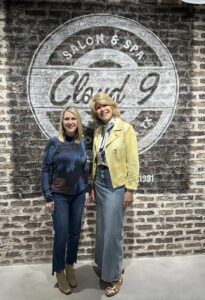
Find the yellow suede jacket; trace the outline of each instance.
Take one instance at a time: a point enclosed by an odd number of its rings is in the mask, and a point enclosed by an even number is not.
[[[136,134],[132,126],[128,123],[123,121],[119,118],[116,118],[115,124],[109,136],[107,144],[105,148],[105,154],[107,163],[110,173],[112,184],[114,188],[121,186],[125,186],[126,189],[135,190],[137,189],[139,178],[139,166],[138,151]],[[93,168],[92,172],[93,176],[93,180],[95,179],[96,169],[96,161],[97,149],[99,148],[99,144],[101,140],[102,132],[102,125],[96,129],[94,134],[93,149]]]

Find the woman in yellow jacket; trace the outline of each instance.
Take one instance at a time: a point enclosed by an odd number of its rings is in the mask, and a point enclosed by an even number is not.
[[[95,260],[101,272],[101,279],[109,283],[106,289],[106,294],[109,298],[119,292],[122,281],[123,241],[123,223],[125,210],[133,201],[133,193],[137,188],[139,176],[139,165],[136,134],[132,126],[126,122],[120,119],[120,113],[115,102],[107,94],[100,92],[93,97],[90,104],[93,118],[97,121],[100,126],[95,131],[93,145],[93,168],[92,172],[93,182],[93,187],[91,195],[92,201],[97,203],[96,238],[96,251]]]

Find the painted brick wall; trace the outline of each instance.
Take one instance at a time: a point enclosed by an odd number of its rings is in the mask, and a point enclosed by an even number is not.
[[[41,42],[52,32],[69,20],[91,14],[103,13],[119,16],[137,22],[156,35],[167,48],[173,59],[179,79],[179,95],[172,120],[157,142],[146,151],[140,154],[141,180],[134,204],[127,212],[125,226],[125,258],[135,258],[141,256],[159,256],[205,253],[205,206],[204,202],[205,168],[205,36],[205,5],[195,6],[181,3],[181,1],[114,1],[65,1],[21,1],[1,1],[0,10],[0,165],[0,264],[50,262],[52,252],[52,224],[50,216],[45,209],[41,194],[40,177],[42,151],[46,144],[47,139],[35,119],[28,100],[28,82],[29,67],[35,52]],[[84,214],[82,234],[78,259],[89,260],[94,258],[95,205],[90,204]],[[143,139],[143,134],[139,133],[139,139]]]

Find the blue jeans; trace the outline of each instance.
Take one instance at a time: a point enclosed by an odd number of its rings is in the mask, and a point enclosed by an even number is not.
[[[80,194],[72,196],[66,196],[58,193],[54,193],[53,197],[54,203],[53,224],[54,228],[54,234],[53,257],[53,269],[52,274],[55,272],[59,272],[65,268],[65,264],[72,264],[76,262],[81,229],[82,214],[83,214],[85,199],[85,192],[80,193]]]
[[[123,249],[124,244],[123,233],[123,225],[125,210],[123,203],[123,201],[125,190],[124,186],[117,188],[113,188],[112,185],[109,170],[97,168],[97,171],[95,185],[96,191],[97,209],[96,232],[96,246],[95,261],[101,270],[101,278],[103,281],[110,282],[117,280],[121,277],[122,271],[122,265],[124,252]]]

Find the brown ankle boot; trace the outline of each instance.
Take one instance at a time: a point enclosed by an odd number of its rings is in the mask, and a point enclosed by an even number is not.
[[[71,292],[70,286],[69,285],[66,279],[66,277],[64,271],[64,270],[60,272],[56,272],[56,276],[59,290],[63,293],[66,294],[70,294]]]
[[[78,284],[77,281],[75,274],[75,269],[74,271],[73,265],[67,264],[65,266],[66,273],[66,277],[69,284],[72,288],[77,287]]]

